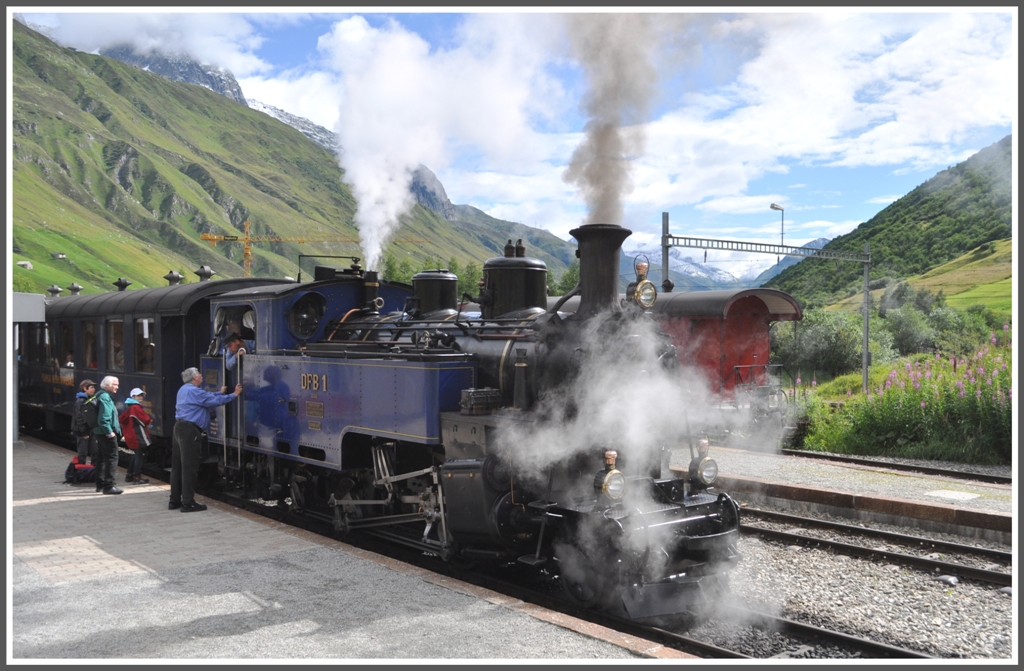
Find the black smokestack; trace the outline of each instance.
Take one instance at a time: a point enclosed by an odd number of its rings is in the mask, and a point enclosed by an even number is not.
[[[633,232],[616,224],[588,224],[575,229],[570,232],[579,242],[580,266],[580,305],[576,312],[577,316],[584,318],[602,311],[619,309],[618,300],[619,288],[618,284],[620,251],[622,242]]]

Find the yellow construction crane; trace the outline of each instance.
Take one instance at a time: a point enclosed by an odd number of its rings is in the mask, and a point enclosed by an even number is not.
[[[251,222],[247,220],[243,223],[244,231],[242,236],[234,235],[217,235],[205,233],[200,235],[200,240],[209,241],[212,247],[221,241],[239,241],[243,243],[243,277],[251,277],[251,243],[256,242],[294,242],[298,243],[319,242],[349,242],[358,244],[359,240],[348,238],[342,238],[327,236],[300,236],[250,235]],[[389,241],[393,243],[414,243],[421,244],[426,242],[419,238],[400,238]]]
[[[200,235],[200,240],[209,241],[212,247],[221,241],[240,241],[243,245],[243,277],[251,277],[251,262],[252,258],[251,245],[255,242],[294,242],[298,243],[317,242],[347,242],[358,243],[359,241],[354,239],[323,236],[287,236],[265,235],[252,235],[250,231],[251,224],[248,219],[243,223],[244,229],[243,235],[217,235],[205,233]]]

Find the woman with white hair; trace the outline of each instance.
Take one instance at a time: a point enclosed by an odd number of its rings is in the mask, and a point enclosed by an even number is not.
[[[94,402],[98,403],[97,424],[93,431],[98,445],[99,459],[97,471],[97,491],[109,495],[120,495],[123,491],[115,486],[118,456],[117,442],[122,432],[112,394],[117,392],[119,385],[118,377],[106,376],[102,380]]]

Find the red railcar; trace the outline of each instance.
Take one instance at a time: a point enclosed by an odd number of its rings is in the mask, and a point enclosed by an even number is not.
[[[765,288],[697,291],[658,294],[656,302],[650,311],[669,335],[678,352],[680,362],[693,365],[704,373],[711,390],[726,400],[733,399],[737,387],[761,387],[771,385],[772,372],[778,367],[769,367],[770,347],[769,333],[772,322],[802,320],[802,311],[794,298],[783,291]],[[576,309],[578,298],[571,298],[559,309],[570,313]],[[558,301],[556,297],[549,300],[549,306]]]
[[[772,322],[803,319],[800,307],[792,296],[782,291],[764,288],[753,289],[697,291],[680,293],[661,293],[651,311],[671,337],[682,362],[690,362],[704,372],[712,391],[731,399],[737,386],[765,386],[770,384],[770,343],[769,332]]]

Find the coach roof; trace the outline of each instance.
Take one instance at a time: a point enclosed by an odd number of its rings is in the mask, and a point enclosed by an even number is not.
[[[802,314],[799,306],[794,298],[783,291],[765,288],[753,288],[755,289],[694,291],[678,293],[659,293],[656,305],[652,308],[652,312],[676,316],[709,316],[726,317],[732,307],[737,301],[751,296],[759,298],[765,303],[770,317],[775,320],[802,320]]]
[[[48,300],[46,319],[88,317],[127,314],[185,315],[194,303],[205,298],[242,288],[281,284],[283,280],[275,278],[230,278],[135,290],[115,291],[98,294],[59,297]]]

